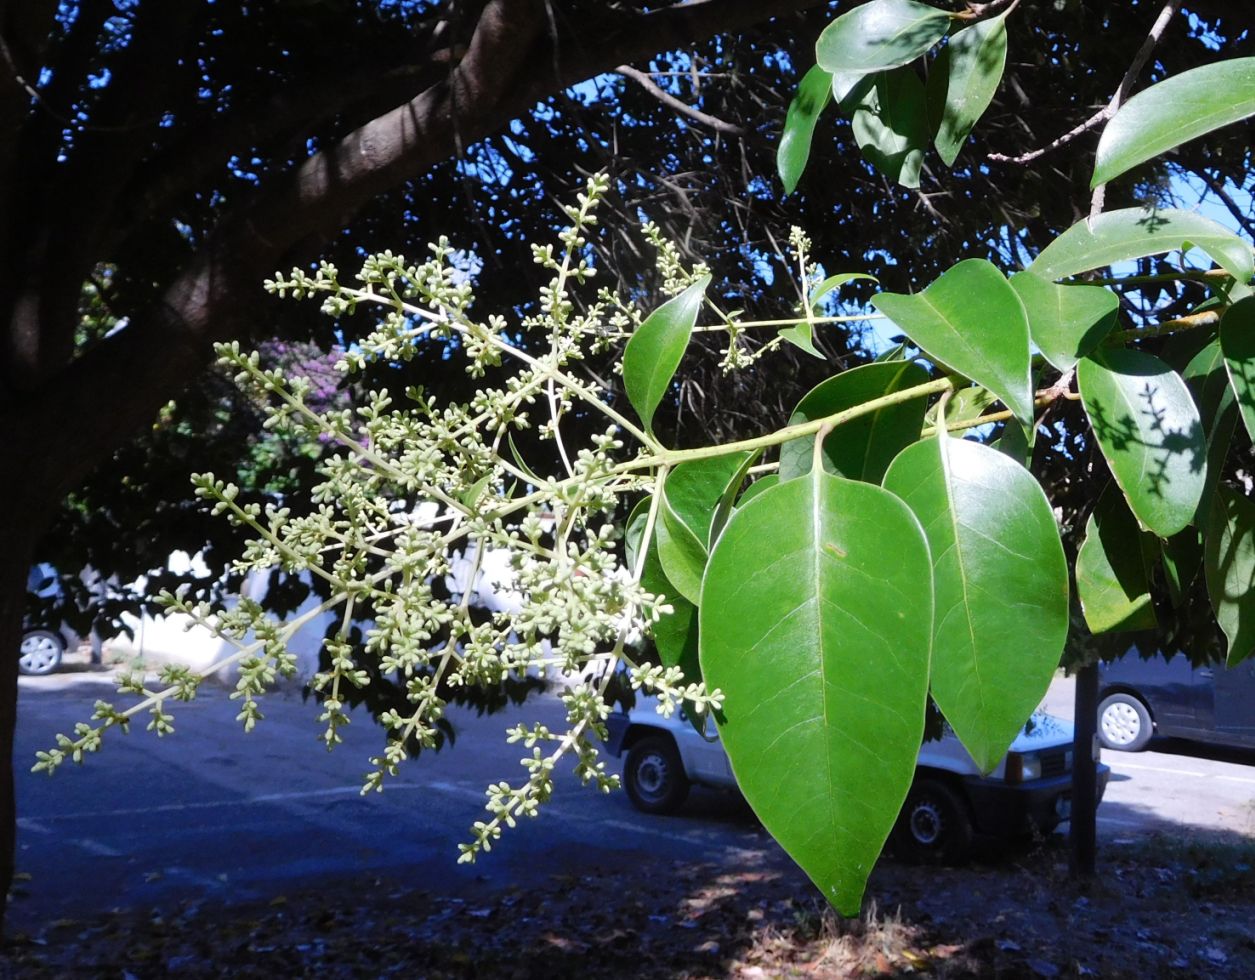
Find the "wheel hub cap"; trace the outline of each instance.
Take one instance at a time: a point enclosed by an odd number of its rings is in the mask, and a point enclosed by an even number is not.
[[[1111,705],[1104,711],[1101,724],[1104,735],[1114,744],[1123,745],[1131,744],[1139,735],[1141,727],[1140,718],[1137,712],[1132,706],[1125,703],[1116,703]]]
[[[940,837],[943,823],[940,812],[932,803],[919,803],[913,810],[910,819],[910,827],[913,837],[922,844],[934,844]]]
[[[663,791],[667,778],[667,766],[664,760],[657,756],[651,756],[641,762],[637,774],[637,783],[642,791],[651,795],[655,795]]]
[[[54,643],[46,637],[37,636],[24,639],[20,647],[20,662],[29,670],[37,671],[41,669],[45,669],[56,660],[57,651]]]

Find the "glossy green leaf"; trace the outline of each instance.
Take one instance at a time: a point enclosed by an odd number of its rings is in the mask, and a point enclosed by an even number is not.
[[[946,423],[953,423],[973,420],[980,417],[997,401],[997,397],[987,389],[979,386],[971,386],[957,390],[946,402]],[[925,426],[936,425],[941,402],[931,405],[924,418]]]
[[[672,469],[665,482],[664,501],[666,511],[689,531],[704,549],[710,544],[712,520],[720,502],[734,483],[738,485],[744,478],[744,469],[753,454],[747,452],[736,452],[680,464]]]
[[[1103,213],[1092,219],[1078,222],[1047,246],[1029,267],[1029,271],[1044,279],[1059,280],[1084,272],[1143,257],[1191,247],[1200,248],[1237,280],[1244,283],[1251,278],[1255,262],[1248,244],[1218,223],[1195,213],[1170,209],[1151,210],[1132,208]]]
[[[512,433],[507,430],[506,435],[509,448],[516,464],[519,468],[527,477],[533,486],[541,486],[546,482],[536,475],[528,465],[515,444]]]
[[[993,391],[1022,422],[1030,422],[1033,416],[1029,330],[1023,304],[1002,273],[986,260],[970,259],[956,264],[920,293],[912,295],[881,293],[871,302],[929,356]]]
[[[1149,629],[1157,626],[1142,541],[1147,535],[1141,530],[1118,489],[1109,486],[1088,519],[1084,539],[1076,559],[1077,592],[1088,628],[1094,633]]]
[[[1122,105],[1104,129],[1098,145],[1091,187],[1107,182],[1134,167],[1192,139],[1255,114],[1255,58],[1245,57],[1201,66],[1168,78],[1136,94]]]
[[[735,508],[740,489],[748,477],[750,469],[761,457],[761,451],[737,454],[744,458],[726,484],[725,489],[715,509],[711,521],[709,542],[713,543],[722,531]]]
[[[934,144],[946,166],[952,166],[975,124],[991,103],[1004,71],[1007,49],[1007,35],[1004,15],[979,22],[952,35],[930,68],[928,82],[928,101],[935,130]]]
[[[888,465],[901,449],[920,437],[926,402],[921,398],[882,408],[839,425],[825,438],[822,452],[825,470],[853,479],[879,483]],[[926,383],[929,379],[925,369],[913,362],[899,361],[863,365],[840,373],[822,382],[803,397],[788,420],[790,425],[814,421],[892,393]],[[812,466],[814,438],[808,437],[782,444],[780,451],[780,480],[787,481],[809,472]]]
[[[816,64],[804,75],[797,93],[790,103],[777,153],[777,167],[786,195],[793,193],[806,167],[818,118],[832,97],[832,74]]]
[[[631,571],[635,570],[639,557],[640,544],[647,524],[648,513],[651,503],[651,497],[645,497],[634,506],[624,527],[624,547],[626,568]]]
[[[1225,312],[1220,323],[1219,338],[1227,373],[1248,433],[1255,439],[1255,297],[1249,297],[1241,300]]]
[[[1201,533],[1193,526],[1167,539],[1161,539],[1161,563],[1170,602],[1175,609],[1182,606],[1202,566],[1203,550]]]
[[[1030,336],[1047,361],[1061,371],[1068,371],[1083,357],[1094,351],[1116,325],[1119,301],[1115,293],[1100,286],[1072,284],[1061,285],[1030,272],[1020,272],[1011,276],[1009,281],[1023,302],[1028,318]]]
[[[1030,448],[1024,427],[1010,422],[1004,426],[1001,434],[993,445],[995,449],[1022,466],[1027,466],[1030,458]]]
[[[665,575],[658,553],[656,537],[652,537],[648,544],[640,579],[641,586],[651,594],[664,596],[673,611],[664,615],[651,625],[651,632],[661,663],[665,666],[680,666],[687,681],[696,681],[701,677],[698,659],[698,623],[696,606],[678,594]],[[634,568],[651,501],[646,497],[636,505],[626,526],[625,539],[629,567]]]
[[[935,594],[931,688],[934,700],[983,772],[992,771],[1045,693],[1059,662],[1068,628],[1068,569],[1052,509],[1040,486],[1028,471],[1000,452],[978,443],[944,435],[908,446],[890,466],[883,484],[906,503],[923,525],[932,557]]]
[[[1207,447],[1207,462],[1203,489],[1193,523],[1199,527],[1204,526],[1208,518],[1212,496],[1221,476],[1237,420],[1238,410],[1236,399],[1228,375],[1220,342],[1217,338],[1209,343],[1191,359],[1183,372],[1183,377],[1199,411]]]
[[[818,63],[829,72],[858,73],[865,74],[905,65],[926,53],[944,36],[950,25],[951,14],[912,0],[871,0],[838,17],[822,31],[815,45]]]
[[[831,292],[850,281],[863,280],[879,283],[876,277],[866,273],[848,272],[835,274],[826,278],[812,289],[809,298],[811,305],[816,304]]]
[[[743,506],[761,493],[779,483],[779,477],[777,473],[769,473],[758,478],[745,489],[738,502],[738,507]]]
[[[468,508],[473,508],[479,500],[488,486],[493,476],[491,472],[482,477],[462,493],[459,498],[461,503]]]
[[[833,97],[838,103],[842,113],[849,115],[874,81],[876,74],[866,74],[855,72],[839,72],[832,75],[832,91]]]
[[[803,320],[791,326],[780,328],[778,332],[783,339],[810,355],[825,361],[827,356],[814,345],[813,336],[813,323]]]
[[[1255,647],[1255,503],[1227,486],[1220,486],[1214,498],[1205,538],[1204,564],[1208,591],[1217,620],[1228,641],[1227,663],[1231,667],[1247,658]]]
[[[661,564],[665,574],[681,595],[695,604],[699,602],[702,578],[705,568],[713,518],[733,479],[738,485],[744,477],[741,467],[750,453],[735,453],[676,465],[667,478],[656,533]]]
[[[711,277],[703,276],[682,292],[655,309],[636,330],[626,345],[623,356],[623,379],[628,398],[640,416],[647,430],[652,430],[652,419],[671,382],[686,349]]]
[[[917,188],[929,134],[924,86],[912,67],[903,67],[877,74],[872,84],[861,92],[861,97],[842,104],[844,109],[849,107],[854,138],[865,158],[885,176],[906,188]]]
[[[1193,518],[1204,487],[1207,449],[1199,412],[1183,379],[1154,355],[1127,349],[1110,349],[1084,359],[1077,365],[1080,393],[1095,436],[1113,474],[1139,523],[1163,538],[1183,529]]]
[[[815,346],[813,339],[814,324],[808,321],[802,321],[794,325],[782,328],[778,331],[780,336],[790,343],[809,354],[826,361],[826,355]],[[854,280],[867,280],[878,282],[871,274],[846,272],[829,276],[813,288],[809,296],[809,302],[812,308],[831,292],[847,282]]]
[[[843,915],[857,914],[868,874],[894,823],[911,782],[923,730],[932,614],[931,570],[927,545],[917,521],[901,502],[881,488],[816,472],[804,479],[777,484],[737,511],[712,551],[700,608],[701,668],[707,684],[725,693],[720,734],[742,791],[766,828]]]

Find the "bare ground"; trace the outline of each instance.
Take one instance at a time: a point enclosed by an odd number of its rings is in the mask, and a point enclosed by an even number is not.
[[[1255,840],[1237,835],[1180,842],[1170,837],[1144,838],[1105,848],[1098,878],[1086,884],[1068,878],[1065,843],[1059,838],[964,868],[917,868],[885,860],[873,875],[862,917],[846,921],[832,914],[799,871],[682,863],[626,874],[592,869],[579,877],[555,876],[542,890],[496,891],[470,897],[444,897],[379,880],[334,883],[324,892],[292,893],[262,905],[189,905],[49,924],[39,935],[9,938],[0,976],[40,978],[276,977],[587,978],[636,977],[732,978],[894,976],[949,977],[1118,977],[1247,978],[1255,976]]]

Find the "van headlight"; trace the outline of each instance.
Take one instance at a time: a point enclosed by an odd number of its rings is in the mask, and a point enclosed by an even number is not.
[[[1040,779],[1042,769],[1040,757],[1034,753],[1013,753],[1008,754],[1006,761],[1005,780],[1009,783],[1020,783]]]

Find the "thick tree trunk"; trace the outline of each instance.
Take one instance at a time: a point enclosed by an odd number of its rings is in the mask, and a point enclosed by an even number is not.
[[[0,894],[6,898],[0,905],[0,934],[2,934],[8,892],[15,872],[16,836],[16,805],[14,779],[14,740],[18,706],[18,649],[20,642],[26,582],[36,543],[51,514],[51,507],[23,491],[21,472],[10,472],[5,486],[0,486],[0,652],[0,750]]]
[[[80,206],[66,207],[61,214],[63,244],[38,252],[32,246],[50,233],[48,214],[17,215],[33,201],[47,199],[44,177],[53,160],[34,152],[24,159],[17,138],[31,118],[45,125],[48,119],[32,114],[28,95],[10,66],[0,65],[0,246],[6,277],[0,277],[0,421],[15,468],[0,491],[0,811],[0,886],[12,881],[16,808],[13,800],[12,751],[17,709],[16,661],[27,572],[39,536],[62,498],[206,366],[214,340],[247,339],[253,297],[291,248],[329,236],[372,197],[421,173],[563,87],[668,47],[677,47],[816,4],[819,0],[694,0],[641,14],[608,6],[596,22],[579,19],[576,32],[550,20],[548,5],[536,0],[487,0],[462,61],[407,102],[367,122],[307,160],[232,211],[150,308],[130,314],[128,326],[71,359],[81,273],[109,256],[108,223],[126,223],[122,211],[85,224]],[[45,25],[57,7],[49,0],[23,0],[20,9],[42,9],[42,19],[20,35],[46,39]],[[210,141],[199,154],[219,168],[236,148]],[[0,33],[20,56],[10,17],[0,2]],[[174,26],[153,36],[177,36],[188,19],[182,10],[170,14]],[[104,242],[74,238],[85,227],[105,235]],[[146,91],[152,79],[140,58],[138,75]],[[131,203],[144,195],[141,187],[117,195]],[[29,74],[41,63],[32,53]],[[121,186],[110,169],[107,184]]]
[[[1095,874],[1096,842],[1097,764],[1095,757],[1097,714],[1098,668],[1092,663],[1077,673],[1074,703],[1073,789],[1070,828],[1070,872],[1075,877],[1085,879]]]

